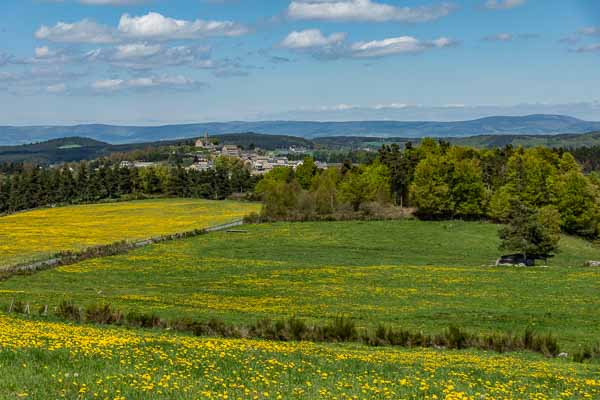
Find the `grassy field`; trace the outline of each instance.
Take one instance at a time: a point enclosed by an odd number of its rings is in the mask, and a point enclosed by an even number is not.
[[[481,223],[453,222],[425,222],[408,220],[391,222],[357,222],[282,224],[248,226],[245,234],[220,233],[152,246],[124,255],[88,261],[29,276],[15,277],[0,283],[0,304],[6,307],[13,298],[37,306],[45,304],[55,305],[67,296],[82,305],[106,301],[123,310],[153,311],[166,318],[188,317],[202,319],[217,317],[232,323],[251,323],[266,317],[274,319],[295,316],[313,321],[323,321],[341,315],[351,316],[360,327],[374,327],[380,323],[437,334],[452,324],[477,332],[505,331],[522,332],[529,326],[541,333],[551,332],[558,337],[565,350],[572,351],[581,343],[599,342],[600,312],[600,270],[580,267],[585,259],[600,259],[600,250],[579,239],[565,237],[561,243],[562,251],[547,267],[525,268],[491,267],[498,252],[497,226]]]
[[[592,399],[600,397],[600,377],[597,366],[577,364],[564,360],[550,360],[530,354],[501,355],[470,351],[405,350],[352,346],[200,338],[131,330],[74,326],[51,322],[14,319],[0,314],[0,398],[7,399],[126,399],[131,400],[172,399],[429,399],[463,400],[468,399]]]
[[[123,240],[135,240],[207,227],[213,225],[234,220],[259,209],[259,205],[255,204],[224,201],[215,202],[203,200],[160,199],[154,200],[76,206],[37,210],[0,217],[0,268],[18,263],[42,259],[61,251],[70,250],[80,250],[91,246],[107,244]]]

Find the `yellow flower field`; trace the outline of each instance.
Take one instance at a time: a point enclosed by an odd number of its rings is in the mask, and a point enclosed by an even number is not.
[[[44,209],[0,217],[0,268],[22,262],[40,259],[61,251],[78,250],[97,245],[102,245],[124,240],[134,240],[198,229],[238,219],[252,212],[258,211],[260,206],[256,204],[227,201],[215,201],[184,199],[160,199],[154,200],[62,207],[50,209]]]
[[[4,373],[0,385],[0,398],[135,399],[344,399],[490,399],[600,399],[600,366],[575,364],[565,360],[549,360],[529,354],[502,355],[479,352],[440,351],[425,349],[401,350],[390,348],[364,348],[359,346],[272,342],[252,340],[203,339],[167,333],[69,325],[43,321],[20,320],[0,314],[0,370]]]

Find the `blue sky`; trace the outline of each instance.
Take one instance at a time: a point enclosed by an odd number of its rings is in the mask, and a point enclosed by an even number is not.
[[[151,125],[166,123],[236,120],[285,119],[349,120],[358,119],[455,120],[498,114],[561,113],[600,121],[600,3],[596,0],[404,0],[1,0],[0,15],[0,124],[70,124],[90,122]]]

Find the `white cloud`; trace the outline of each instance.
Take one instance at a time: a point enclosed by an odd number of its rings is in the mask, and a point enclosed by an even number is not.
[[[67,87],[65,83],[57,83],[59,84],[50,85],[46,87],[46,91],[53,94],[64,93],[67,89]]]
[[[37,39],[55,42],[72,43],[108,44],[122,42],[129,40],[157,40],[162,41],[186,39],[196,39],[214,36],[234,37],[249,33],[249,28],[231,21],[216,21],[196,20],[192,21],[173,19],[154,12],[141,16],[131,16],[127,14],[122,15],[117,28],[99,24],[92,20],[86,19],[74,23],[60,22],[53,26],[42,25],[34,34]]]
[[[38,58],[44,58],[51,57],[57,54],[56,53],[56,52],[51,50],[46,46],[42,47],[39,47],[35,49],[35,57]]]
[[[85,54],[84,60],[92,62],[104,62],[118,67],[139,70],[158,68],[171,66],[192,65],[198,62],[207,60],[210,55],[210,48],[206,47],[181,46],[169,47],[157,44],[139,43],[131,43],[112,47],[95,49]]]
[[[442,48],[455,46],[459,43],[449,38],[443,37],[429,41],[423,41],[411,36],[403,36],[370,41],[364,41],[352,43],[345,43],[346,34],[342,33],[336,33],[329,36],[323,35],[320,30],[309,30],[300,32],[291,32],[281,43],[281,47],[296,51],[305,51],[320,59],[359,58],[371,58],[402,54],[412,54],[419,53],[434,48]]]
[[[434,20],[448,15],[456,8],[453,4],[445,3],[433,6],[409,7],[398,7],[369,0],[293,0],[288,7],[288,16],[294,19],[325,20],[338,21],[357,21],[380,22],[392,21],[407,22],[424,22]]]
[[[189,90],[203,86],[203,84],[183,76],[179,75],[177,76],[161,76],[139,77],[128,79],[113,79],[99,80],[92,83],[91,88],[95,91],[101,93],[107,93],[131,90],[149,90],[154,89],[169,90]]]
[[[580,34],[592,36],[595,35],[600,35],[600,27],[587,27],[580,30]]]
[[[484,40],[494,42],[508,42],[519,39],[520,40],[531,40],[539,38],[540,36],[539,34],[529,33],[525,33],[515,34],[509,33],[503,32],[505,33],[494,34],[496,35],[490,35],[483,38]]]
[[[485,7],[489,9],[511,9],[525,4],[527,0],[487,0],[485,4]]]
[[[66,91],[67,89],[65,82],[74,82],[81,78],[86,74],[82,72],[65,71],[59,68],[46,66],[40,67],[36,67],[17,73],[0,73],[0,80],[4,85],[5,89],[9,90],[13,94],[25,95],[36,94],[41,92],[48,93],[57,93]],[[64,90],[61,86],[64,85]]]
[[[501,33],[499,34],[487,36],[483,40],[490,41],[499,41],[504,42],[511,41],[515,38],[512,34],[508,33]]]
[[[122,60],[142,58],[149,57],[158,54],[161,50],[161,46],[157,45],[150,45],[143,43],[135,43],[133,44],[129,44],[121,45],[117,46],[114,56],[116,60]]]
[[[242,25],[229,21],[213,21],[197,20],[193,21],[179,20],[166,17],[158,13],[151,12],[143,16],[135,17],[125,14],[121,17],[118,29],[121,35],[126,37],[140,39],[170,40],[181,39],[194,39],[212,36],[239,36],[248,33],[248,29]]]
[[[597,44],[593,44],[585,46],[580,47],[576,49],[575,48],[575,52],[581,53],[600,52],[600,43],[595,43]]]
[[[291,32],[281,43],[281,47],[292,49],[303,49],[336,45],[342,43],[346,37],[346,33],[334,33],[328,36],[323,35],[321,31],[317,29],[310,29],[308,30]]]
[[[456,45],[455,41],[444,37],[431,41],[422,41],[410,36],[403,36],[401,37],[389,38],[377,41],[362,42],[358,42],[351,45],[352,56],[360,58],[369,57],[381,57],[391,55],[402,54],[419,53],[431,48],[442,48]]]
[[[11,61],[15,64],[47,65],[72,64],[77,63],[83,60],[83,56],[81,52],[74,49],[54,48],[47,46],[43,46],[34,48],[34,56],[29,58],[21,59],[14,59]]]
[[[85,19],[78,22],[72,23],[58,22],[55,26],[51,27],[43,25],[36,31],[35,36],[37,39],[46,40],[54,42],[75,43],[83,43],[104,44],[116,42],[115,32],[109,27],[100,25],[90,19]]]

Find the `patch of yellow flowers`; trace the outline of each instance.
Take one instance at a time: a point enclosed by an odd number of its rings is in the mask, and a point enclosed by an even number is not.
[[[124,240],[136,240],[204,228],[238,219],[253,212],[259,211],[260,205],[256,204],[227,201],[215,201],[184,199],[160,199],[154,200],[87,205],[43,209],[0,217],[0,268],[16,263],[34,260],[62,251],[79,250],[94,246],[108,244]]]
[[[264,341],[197,338],[166,332],[135,331],[116,328],[106,328],[17,319],[0,314],[0,398],[137,399],[322,399],[425,399],[429,400],[512,399],[600,399],[600,366],[582,365],[563,360],[548,360],[532,355],[500,355],[491,353],[448,351],[421,349],[368,348],[355,345],[321,345],[310,343],[289,343]]]

